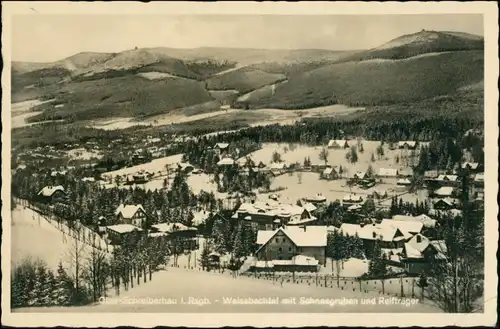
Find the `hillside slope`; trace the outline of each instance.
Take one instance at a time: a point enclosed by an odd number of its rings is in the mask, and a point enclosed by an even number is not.
[[[341,58],[338,62],[359,61],[376,58],[383,59],[401,59],[428,53],[452,51],[484,50],[484,39],[478,36],[465,33],[436,31],[426,31],[424,30],[413,34],[404,35],[394,39],[378,47]]]
[[[47,96],[56,99],[54,102],[43,104],[37,107],[36,110],[42,110],[42,113],[29,119],[30,122],[59,119],[82,120],[87,120],[95,118],[118,117],[143,117],[168,112],[169,110],[202,103],[212,100],[210,94],[203,88],[203,84],[194,80],[174,78],[152,80],[138,76],[128,76],[115,78],[91,81],[73,82],[62,86],[57,93]]]
[[[295,109],[334,104],[342,104],[354,106],[383,105],[412,102],[455,92],[458,88],[483,81],[484,61],[483,51],[462,51],[458,52],[435,53],[402,60],[368,60],[360,62],[351,62],[334,64],[321,67],[296,76],[286,83],[277,85],[276,94],[262,97],[249,97],[246,101],[250,103],[251,108],[285,108]]]
[[[285,80],[286,78],[285,74],[275,73],[269,73],[258,69],[248,68],[244,68],[236,70],[220,75],[213,76],[206,81],[208,90],[236,90],[241,93],[245,93],[276,82]]]

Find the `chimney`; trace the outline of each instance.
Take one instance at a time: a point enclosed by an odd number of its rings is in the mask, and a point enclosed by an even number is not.
[[[306,225],[303,225],[302,227],[304,232],[308,231],[307,230],[307,229]]]

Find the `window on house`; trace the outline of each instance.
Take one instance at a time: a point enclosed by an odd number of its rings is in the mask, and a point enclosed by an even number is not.
[[[288,250],[290,253],[292,251],[292,247],[289,247]]]
[[[282,252],[282,248],[280,248],[282,247],[278,248],[278,252],[281,253]]]

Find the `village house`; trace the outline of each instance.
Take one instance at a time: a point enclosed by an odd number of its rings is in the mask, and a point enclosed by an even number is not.
[[[337,167],[328,167],[326,168],[325,168],[320,177],[323,179],[328,180],[333,180],[339,178],[339,175]]]
[[[484,200],[484,173],[479,173],[475,175],[473,183],[471,190],[471,192],[474,198],[480,200]]]
[[[467,170],[469,172],[473,173],[477,172],[481,170],[479,163],[473,162],[464,162],[461,167],[463,170]]]
[[[411,240],[404,244],[402,255],[402,261],[405,271],[410,274],[418,275],[429,270],[432,263],[438,261],[446,261],[446,254],[447,250],[445,242],[441,240],[430,241],[428,238],[421,234],[416,234]]]
[[[357,236],[362,240],[365,248],[373,248],[374,243],[378,240],[381,248],[389,249],[402,248],[405,242],[410,239],[412,235],[408,232],[404,232],[400,229],[392,225],[384,224],[355,224],[343,223],[340,228],[340,229],[344,235],[353,236],[351,237]]]
[[[121,245],[128,235],[144,231],[139,227],[129,224],[118,224],[116,225],[112,225],[106,227],[107,238],[111,245]]]
[[[229,151],[229,143],[216,143],[213,149],[219,157],[222,157],[227,155]]]
[[[345,196],[344,196],[342,200],[342,204],[344,207],[348,207],[355,204],[363,204],[363,198],[359,195],[353,194],[349,194]]]
[[[327,147],[333,149],[342,149],[349,148],[349,145],[347,140],[330,140],[328,143]]]
[[[398,177],[398,171],[397,169],[389,168],[380,168],[377,176],[381,178],[394,178]]]
[[[352,174],[350,178],[356,180],[360,180],[367,179],[368,177],[367,173],[362,171],[359,171],[357,172],[353,174]]]
[[[52,186],[48,185],[50,186],[45,186],[37,195],[37,199],[39,202],[46,203],[53,203],[62,201],[65,197],[66,193],[64,187],[60,185],[56,186]]]
[[[293,262],[294,258],[299,255],[313,258],[318,261],[318,265],[325,265],[325,251],[327,240],[327,231],[326,226],[297,226],[293,227],[281,227],[272,231],[258,231],[257,240],[259,247],[256,254],[258,260],[263,261],[287,260],[290,262],[285,262],[281,265],[288,265],[292,267],[301,265]]]
[[[295,205],[289,204],[285,204],[272,200],[267,200],[266,202],[260,201],[256,201],[252,203],[242,203],[236,212],[232,217],[233,218],[250,222],[253,227],[260,230],[272,230],[284,225],[297,225],[305,223],[312,223],[316,221],[316,217],[312,216],[305,208]]]
[[[440,175],[435,179],[435,183],[436,183],[441,186],[449,186],[454,187],[452,186],[457,186],[459,182],[458,177],[457,175]]]
[[[118,223],[127,224],[133,225],[137,227],[142,227],[147,217],[146,211],[144,209],[142,205],[128,205],[120,204],[120,206],[116,209],[115,214]]]
[[[439,210],[449,210],[454,209],[456,208],[456,204],[454,200],[450,198],[443,198],[434,202],[433,207],[434,209]]]
[[[401,178],[397,180],[396,185],[396,190],[400,191],[405,190],[410,187],[412,183],[411,182],[408,178]]]
[[[414,141],[399,141],[398,144],[398,148],[401,149],[408,149],[412,150],[417,148],[418,144],[418,142]]]

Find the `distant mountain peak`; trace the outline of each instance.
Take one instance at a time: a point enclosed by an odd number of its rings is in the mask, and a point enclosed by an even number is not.
[[[395,38],[384,44],[378,47],[374,48],[374,50],[379,50],[399,47],[404,46],[424,46],[430,43],[438,42],[442,39],[455,39],[452,41],[458,42],[465,41],[478,41],[482,40],[482,37],[466,33],[460,32],[439,31],[429,30],[422,29],[421,31],[415,33],[403,35],[399,37]]]

